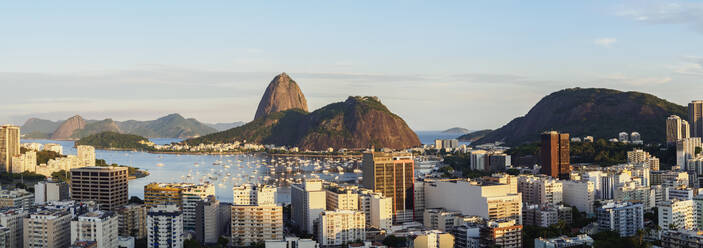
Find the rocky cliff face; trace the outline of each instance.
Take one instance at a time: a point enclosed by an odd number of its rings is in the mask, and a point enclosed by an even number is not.
[[[307,129],[299,139],[297,143],[299,147],[315,150],[322,150],[332,147],[336,149],[341,148],[370,148],[370,147],[399,149],[420,146],[421,144],[415,132],[410,129],[403,119],[392,113],[375,97],[349,97],[346,101],[328,105],[308,115],[303,126]]]
[[[272,80],[268,86],[259,104],[255,116],[255,120],[266,116],[272,113],[293,109],[300,109],[307,112],[308,111],[307,102],[302,92],[296,82],[289,77],[286,73],[281,73]]]
[[[504,126],[487,134],[474,143],[479,144],[499,141],[511,145],[527,142],[537,141],[541,132],[548,130],[555,130],[570,133],[572,137],[590,136],[606,139],[616,137],[619,132],[639,132],[645,142],[665,142],[665,120],[669,115],[674,114],[687,118],[685,107],[672,103],[649,94],[634,92],[623,92],[609,89],[581,88],[573,88],[555,92],[541,99],[525,116],[516,118]]]
[[[296,146],[302,149],[323,150],[331,147],[336,149],[343,148],[369,148],[373,146],[377,148],[388,148],[399,149],[420,146],[421,144],[417,136],[400,117],[392,113],[376,97],[349,97],[346,101],[330,104],[311,113],[297,109],[274,113],[255,120],[243,126],[195,139],[187,140],[186,143],[193,144],[230,142],[234,140],[265,144]]]
[[[86,124],[85,120],[81,116],[77,115],[68,119],[61,124],[51,136],[51,139],[57,140],[66,139],[70,139],[75,131],[81,129],[85,128]]]

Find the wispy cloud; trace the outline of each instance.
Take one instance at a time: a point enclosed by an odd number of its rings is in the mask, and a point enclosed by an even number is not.
[[[658,77],[643,77],[633,76],[625,74],[620,73],[618,74],[614,74],[603,77],[602,81],[611,82],[617,82],[623,84],[634,86],[648,86],[665,84],[671,82],[672,78],[668,76]]]
[[[682,75],[691,76],[703,77],[703,57],[689,56],[684,58],[684,62],[674,67],[674,72]]]
[[[598,38],[594,40],[594,44],[604,47],[609,48],[613,46],[617,41],[617,39],[615,38],[611,38],[605,37],[603,38]]]
[[[703,3],[699,2],[663,1],[648,2],[642,1],[635,1],[630,5],[624,5],[616,11],[616,15],[630,18],[636,21],[651,24],[682,24],[690,27],[698,32],[703,33]]]

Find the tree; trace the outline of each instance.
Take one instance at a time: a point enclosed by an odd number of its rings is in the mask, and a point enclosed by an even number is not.
[[[128,203],[144,204],[144,201],[138,197],[137,196],[133,196],[129,198]]]
[[[226,238],[222,236],[220,236],[217,243],[222,247],[227,247],[227,245],[229,242],[230,241]]]
[[[397,237],[393,235],[389,235],[383,240],[383,244],[389,247],[406,247],[407,245],[407,239],[403,237]]]

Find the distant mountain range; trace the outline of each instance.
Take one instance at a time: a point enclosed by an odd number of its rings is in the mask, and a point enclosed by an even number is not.
[[[79,139],[87,136],[104,132],[110,132],[139,135],[144,137],[173,138],[188,138],[197,137],[216,132],[224,128],[239,126],[242,122],[228,123],[208,124],[202,123],[192,118],[187,119],[178,114],[171,114],[154,120],[148,121],[138,121],[134,120],[122,121],[115,121],[111,119],[97,120],[86,120],[78,115],[72,117],[64,121],[54,121],[35,118],[31,118],[22,125],[21,130],[24,138],[46,138],[62,140],[63,139]]]
[[[503,142],[507,145],[515,145],[527,142],[538,141],[540,133],[549,130],[554,130],[569,133],[572,137],[589,136],[606,139],[616,137],[619,132],[639,132],[645,142],[665,142],[665,123],[668,116],[674,114],[687,119],[687,112],[686,107],[661,99],[653,95],[639,92],[624,92],[610,89],[592,88],[572,88],[558,91],[544,97],[524,116],[516,118],[504,126],[488,133],[483,137],[475,141],[474,144],[481,144],[495,142]]]
[[[403,119],[389,111],[376,97],[350,97],[345,101],[330,104],[310,113],[307,112],[307,102],[296,82],[291,79],[287,74],[283,73],[274,78],[265,91],[258,108],[255,120],[239,127],[193,139],[185,140],[187,144],[216,143],[239,141],[245,141],[253,143],[296,146],[302,149],[319,150],[330,148],[371,148],[369,147],[399,149],[418,146],[421,144],[416,134],[407,125]]]

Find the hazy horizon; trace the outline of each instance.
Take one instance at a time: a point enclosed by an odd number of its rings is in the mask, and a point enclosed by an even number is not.
[[[703,97],[703,50],[699,49],[703,41],[703,3],[691,1],[487,2],[448,1],[441,4],[403,1],[333,3],[325,1],[245,3],[222,1],[206,2],[135,2],[131,4],[83,1],[67,2],[12,2],[3,4],[0,26],[6,38],[0,44],[0,86],[9,93],[0,97],[0,123],[22,124],[29,116],[60,121],[77,114],[87,119],[149,120],[175,113],[207,123],[226,123],[252,120],[264,89],[274,76],[285,71],[299,84],[307,99],[310,111],[355,95],[376,96],[393,112],[404,118],[413,130],[442,130],[456,126],[474,130],[500,127],[516,117],[525,115],[534,104],[549,93],[567,88],[607,88],[648,93],[681,105]]]

